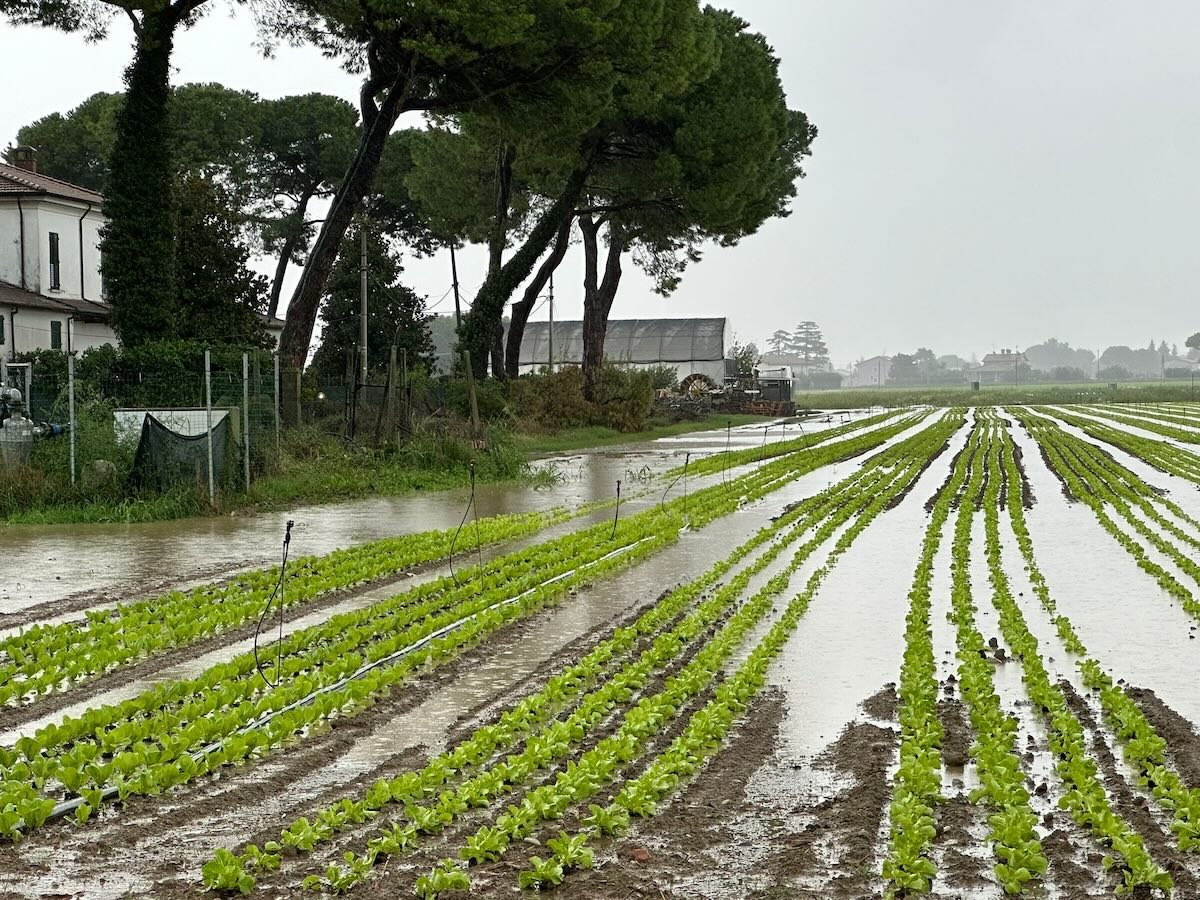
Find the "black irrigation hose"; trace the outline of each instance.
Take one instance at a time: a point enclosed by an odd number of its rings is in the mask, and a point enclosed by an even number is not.
[[[660,511],[665,510],[665,499],[670,491],[681,478],[685,478],[684,485],[684,495],[685,499],[684,504],[686,512],[686,476],[689,460],[690,462],[690,452],[685,454],[685,463],[682,471],[667,487],[664,491],[660,503]]]
[[[462,518],[453,538],[449,552],[449,562],[450,574],[456,586],[462,586],[454,570],[454,556],[456,544],[460,533],[471,511],[475,508],[475,526],[477,541],[477,548],[479,552],[479,563],[482,571],[482,561],[479,531],[478,513],[476,504],[475,475],[475,465],[473,460],[470,464],[470,496]]]
[[[272,683],[263,672],[259,658],[258,642],[264,620],[273,603],[280,594],[284,582],[289,551],[291,531],[294,525],[294,520],[288,520],[286,525],[279,579],[271,595],[266,602],[257,624],[253,644],[253,648],[257,672],[270,689],[274,689],[277,683]],[[284,617],[284,605],[280,597],[279,602],[279,628],[277,646],[277,655],[276,676],[277,680],[281,669],[281,661]]]

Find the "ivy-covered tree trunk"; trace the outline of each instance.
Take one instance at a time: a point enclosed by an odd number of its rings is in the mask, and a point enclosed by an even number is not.
[[[496,180],[497,193],[493,225],[489,237],[489,263],[488,276],[490,277],[502,267],[504,251],[507,245],[510,215],[513,166],[516,156],[516,147],[505,143],[498,152]],[[504,360],[504,331],[501,317],[493,324],[493,339],[490,351],[490,370],[495,378],[505,379]]]
[[[413,67],[407,67],[386,85],[374,72],[360,91],[362,123],[358,148],[349,169],[337,191],[311,251],[301,279],[292,295],[281,340],[280,351],[294,367],[303,368],[308,352],[320,302],[336,262],[341,243],[365,197],[380,161],[390,132],[409,99],[416,80]],[[368,52],[368,58],[375,60],[376,53]]]
[[[135,57],[125,73],[127,92],[117,117],[115,140],[106,189],[105,213],[110,221],[104,231],[101,248],[107,298],[111,305],[114,329],[123,345],[130,347],[152,340],[170,339],[175,335],[177,322],[176,257],[173,187],[174,173],[167,120],[170,92],[169,81],[173,34],[178,21],[176,10],[169,8],[156,12],[146,12],[137,28]]]
[[[505,365],[505,371],[508,378],[513,379],[518,378],[520,352],[526,325],[539,295],[565,256],[569,243],[570,233],[574,219],[573,213],[569,213],[563,220],[556,236],[554,245],[549,255],[542,263],[524,292],[523,299],[513,305],[508,332]]]
[[[582,372],[584,381],[583,392],[586,400],[595,401],[598,377],[604,363],[604,348],[608,319],[622,275],[621,258],[628,243],[620,229],[610,222],[604,274],[600,280],[598,236],[602,221],[593,220],[590,215],[582,215],[580,221],[585,257]]]
[[[527,277],[554,237],[563,219],[573,208],[586,182],[590,166],[582,165],[571,173],[561,193],[552,205],[540,218],[523,244],[502,267],[488,277],[478,291],[472,309],[464,318],[459,337],[460,349],[470,351],[473,369],[480,370],[486,363],[495,335],[495,327],[501,320],[504,307],[509,299]]]

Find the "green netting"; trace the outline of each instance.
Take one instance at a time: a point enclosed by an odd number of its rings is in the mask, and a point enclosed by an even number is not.
[[[129,481],[134,488],[164,491],[178,485],[191,483],[207,487],[207,436],[203,434],[193,436],[183,435],[169,428],[153,416],[146,414]],[[228,417],[224,417],[212,428],[213,444],[213,466],[215,482],[221,483],[225,471],[229,432]]]

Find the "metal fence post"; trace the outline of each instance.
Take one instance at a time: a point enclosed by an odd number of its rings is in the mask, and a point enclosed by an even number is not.
[[[68,390],[70,458],[70,475],[72,487],[76,484],[77,475],[76,456],[76,426],[74,363],[74,353],[70,352],[67,357],[68,375]]]
[[[274,379],[273,383],[274,391],[274,414],[275,432],[277,451],[280,443],[280,434],[281,424],[280,420],[281,412],[280,389],[281,391],[279,354],[277,350],[273,353],[274,373]]]
[[[242,368],[243,380],[243,405],[242,409],[243,429],[243,463],[245,488],[248,493],[250,487],[250,452],[249,399],[249,353],[243,352]]]
[[[211,367],[210,362],[210,352],[207,348],[204,353],[205,381],[206,427],[207,457],[207,465],[210,505],[215,505],[214,459],[213,454],[212,421]]]

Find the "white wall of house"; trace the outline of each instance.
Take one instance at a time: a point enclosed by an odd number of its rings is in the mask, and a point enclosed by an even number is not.
[[[86,203],[53,199],[40,200],[36,225],[37,229],[38,277],[41,288],[28,288],[46,296],[101,301],[101,283],[99,271],[99,229],[104,222],[99,209],[94,206],[90,211]],[[54,288],[51,276],[50,237],[51,232],[58,234],[60,270],[59,286]],[[80,221],[83,225],[82,248],[80,238]]]
[[[79,201],[24,197],[19,208],[16,198],[0,199],[0,280],[46,296],[99,301],[103,299],[100,272],[100,232],[104,219],[99,208]],[[60,286],[52,289],[50,247],[51,232],[59,235]],[[22,286],[21,251],[21,227],[23,218],[25,241],[25,280]],[[80,220],[82,219],[82,256],[80,237]]]
[[[71,318],[69,312],[60,312],[24,307],[12,307],[0,306],[0,317],[4,318],[3,339],[0,343],[0,355],[5,359],[12,359],[15,355],[41,349],[71,349],[80,352],[102,345],[116,343],[115,335],[107,324],[77,321]],[[57,329],[61,346],[55,346],[54,336]]]
[[[21,227],[23,222],[25,238],[25,289],[39,294],[38,263],[38,254],[35,237],[38,233],[38,222],[39,204],[34,198],[24,197],[19,206],[16,198],[5,198],[0,201],[0,279],[14,285],[21,286]]]

